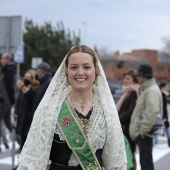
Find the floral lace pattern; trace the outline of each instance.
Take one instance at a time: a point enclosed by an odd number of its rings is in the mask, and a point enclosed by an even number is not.
[[[63,101],[65,100],[69,93],[71,89],[71,87],[67,85],[67,82],[65,74],[65,70],[64,61],[63,61],[53,78],[48,88],[35,113],[31,127],[26,141],[22,150],[21,154],[19,158],[19,165],[17,170],[45,170],[48,163],[53,137],[56,130],[56,125]],[[104,72],[100,63],[99,64],[100,72],[101,74],[98,78],[96,90],[98,91],[100,100],[106,123],[107,133],[107,137],[105,143],[102,158],[103,156],[103,160],[104,166],[106,170],[126,170],[126,157],[124,145],[124,140],[118,116],[114,102],[105,77]],[[94,138],[91,143],[97,142]]]

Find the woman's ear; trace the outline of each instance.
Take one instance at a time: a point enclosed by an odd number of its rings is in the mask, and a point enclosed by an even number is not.
[[[66,67],[65,72],[65,74],[67,81],[68,86],[70,84],[68,78],[68,71]]]

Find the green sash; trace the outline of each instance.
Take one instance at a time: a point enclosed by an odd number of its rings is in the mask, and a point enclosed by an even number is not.
[[[80,164],[83,170],[101,170],[100,164],[99,163],[94,152],[93,151],[86,137],[83,132],[81,127],[77,121],[70,108],[67,103],[68,102],[64,102],[62,106],[61,112],[60,112],[57,123],[69,147],[72,151]]]

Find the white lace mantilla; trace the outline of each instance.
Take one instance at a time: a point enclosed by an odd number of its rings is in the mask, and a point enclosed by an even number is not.
[[[26,141],[19,158],[19,166],[16,170],[45,170],[48,163],[49,159],[50,152],[57,121],[61,108],[62,104],[68,95],[71,89],[67,84],[65,73],[64,61],[63,61],[53,78],[46,92],[35,113],[33,121]],[[103,160],[104,168],[107,170],[126,170],[126,158],[123,135],[120,124],[116,108],[110,91],[106,80],[104,72],[100,63],[99,64],[100,72],[101,74],[98,78],[96,88],[98,92],[101,104],[101,107],[105,118],[107,133],[102,156]],[[94,138],[89,136],[89,137],[93,146],[100,146],[100,144],[95,144],[97,140]],[[90,132],[89,134],[96,133],[94,132]],[[97,113],[101,113],[100,111]]]

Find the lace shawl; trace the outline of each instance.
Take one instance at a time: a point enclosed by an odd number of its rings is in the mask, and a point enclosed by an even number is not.
[[[65,100],[71,89],[67,84],[65,73],[65,65],[63,61],[53,78],[48,88],[35,113],[31,127],[25,143],[19,158],[19,165],[17,170],[46,170],[47,165],[49,161],[49,157],[52,143],[54,134],[56,127],[57,119],[60,112],[63,101]],[[100,63],[99,61],[100,75],[98,77],[96,90],[98,91],[104,113],[106,123],[107,133],[107,138],[104,147],[102,157],[105,170],[126,170],[126,156],[124,142],[123,134],[121,128],[117,112],[114,101],[109,88],[105,75]]]

